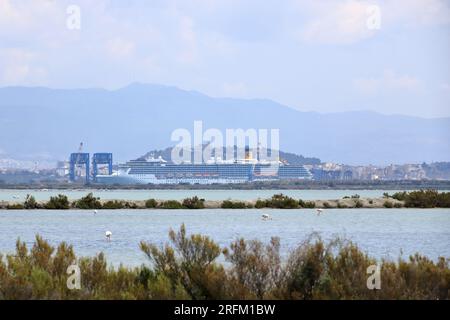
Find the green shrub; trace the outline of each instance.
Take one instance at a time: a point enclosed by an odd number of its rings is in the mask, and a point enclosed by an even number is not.
[[[283,209],[287,209],[298,208],[299,204],[298,201],[292,198],[282,194],[274,194],[271,199],[267,200],[266,201],[266,205],[267,207]]]
[[[267,203],[266,200],[264,200],[258,199],[255,204],[255,208],[257,208],[258,209],[267,207]]]
[[[298,200],[299,207],[304,208],[315,208],[315,202],[313,201],[305,201],[301,199]]]
[[[25,209],[25,208],[23,204],[16,203],[14,204],[8,204],[6,207],[6,209],[13,210],[20,210]]]
[[[405,207],[425,208],[444,207],[450,207],[450,193],[440,193],[435,190],[422,190],[418,191],[413,191],[405,194],[404,199],[405,203]]]
[[[138,207],[138,205],[136,203],[132,202],[125,201],[124,203],[124,207],[127,209],[137,209]]]
[[[323,204],[323,207],[326,208],[332,208],[332,207],[329,203],[325,201]]]
[[[395,208],[401,208],[404,206],[400,203],[396,202],[394,205]]]
[[[353,199],[359,199],[360,197],[360,195],[359,194],[355,194],[350,197]]]
[[[371,205],[373,204],[373,200],[371,199],[367,202]]]
[[[337,208],[347,208],[349,207],[345,204],[338,202],[337,204]]]
[[[50,200],[44,205],[45,209],[69,209],[70,207],[69,201],[66,195],[58,194],[60,195],[50,197]]]
[[[253,207],[249,204],[244,203],[246,202],[238,201],[224,200],[221,204],[221,208],[228,209],[244,209]]]
[[[391,197],[394,199],[401,201],[404,201],[405,200],[408,193],[405,191],[403,192],[398,192],[394,193]]]
[[[160,205],[161,208],[166,209],[183,209],[183,205],[178,201],[174,200],[166,200],[168,201],[163,201]]]
[[[204,199],[200,199],[196,196],[193,197],[184,199],[182,203],[182,206],[189,209],[203,209],[205,200]]]
[[[383,204],[384,207],[387,208],[393,208],[393,203],[390,201],[386,200]]]
[[[89,193],[84,197],[78,200],[73,203],[73,207],[80,209],[101,209],[102,205],[100,201],[100,198],[96,197],[93,196],[93,193]]]
[[[148,208],[156,208],[158,206],[158,202],[154,199],[148,199],[145,203],[145,207]]]
[[[358,200],[356,201],[355,202],[355,208],[362,208],[363,206],[363,205],[362,201]]]
[[[25,209],[37,209],[39,207],[38,204],[35,199],[34,196],[27,194],[26,199],[23,206],[24,206]]]
[[[125,207],[124,203],[122,201],[114,200],[110,200],[104,203],[103,202],[102,208],[105,209],[124,209]]]

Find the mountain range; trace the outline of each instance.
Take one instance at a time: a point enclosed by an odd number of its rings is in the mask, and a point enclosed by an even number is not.
[[[86,152],[114,152],[115,162],[137,158],[149,150],[163,149],[176,143],[169,139],[176,128],[185,128],[192,132],[194,120],[203,120],[203,130],[210,128],[226,129],[247,128],[280,129],[280,149],[289,152],[319,158],[323,161],[351,164],[367,164],[414,163],[450,160],[450,118],[427,119],[402,115],[385,115],[370,111],[321,114],[316,112],[303,112],[267,99],[214,98],[195,91],[188,91],[168,86],[135,83],[116,90],[97,89],[56,89],[41,87],[0,87],[0,157],[43,160],[67,159],[69,153],[78,151],[78,145],[82,140]]]

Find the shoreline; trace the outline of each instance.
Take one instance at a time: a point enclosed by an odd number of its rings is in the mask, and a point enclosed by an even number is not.
[[[257,207],[257,201],[266,199],[242,200],[235,200],[231,199],[221,200],[204,200],[202,208],[172,207],[163,207],[163,203],[181,202],[177,200],[167,200],[155,199],[156,203],[155,207],[148,207],[145,203],[149,200],[125,200],[121,199],[103,200],[99,200],[102,207],[92,208],[80,208],[72,206],[64,210],[103,210],[132,209],[130,210],[156,209],[177,210],[182,209],[193,210],[216,209],[286,209],[288,210],[299,209],[378,209],[405,208],[404,201],[388,198],[348,198],[344,199],[332,199],[312,200],[306,201],[307,206],[301,206],[280,208],[264,206],[265,207]],[[23,205],[23,202],[17,201],[0,201],[0,210],[41,210],[43,209],[52,210],[45,207],[46,201],[36,201],[37,206],[34,208],[20,208],[15,206]],[[116,203],[120,203],[124,207],[117,208],[103,207],[111,202]],[[223,203],[227,201],[238,206],[235,207],[223,207]],[[386,202],[390,202],[393,206],[386,206]],[[82,199],[74,199],[73,202],[74,203]]]
[[[44,183],[0,183],[0,190],[40,190],[44,189],[65,191],[80,190],[88,190],[92,191],[99,190],[356,190],[412,190],[425,189],[450,190],[450,180],[367,180],[352,180],[348,181],[332,180],[322,180],[324,181],[312,180],[308,181],[272,181],[254,182],[235,184],[181,184],[173,185],[169,184],[125,185],[106,185],[93,183],[87,185],[83,183],[52,182]]]
[[[37,201],[32,194],[28,194],[23,202],[17,199],[12,201],[6,200],[0,201],[0,209],[23,209],[27,210],[40,209],[61,209],[65,210],[74,209],[96,210],[101,209],[214,209],[249,209],[253,208],[260,209],[266,208],[283,209],[317,209],[319,214],[321,209],[366,208],[402,208],[406,207],[425,208],[450,208],[450,192],[439,192],[435,190],[422,190],[409,192],[397,192],[391,195],[384,193],[382,197],[362,197],[357,194],[350,196],[344,196],[340,199],[312,200],[306,200],[291,197],[282,193],[277,193],[265,199],[260,198],[251,200],[233,200],[229,198],[224,200],[207,200],[196,195],[182,200],[166,200],[150,198],[143,200],[100,199],[91,192],[80,198],[71,201],[65,193],[50,197],[49,201],[41,200]]]

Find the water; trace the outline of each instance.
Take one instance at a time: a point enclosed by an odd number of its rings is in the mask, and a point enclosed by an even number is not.
[[[202,233],[210,236],[223,247],[237,238],[256,239],[268,242],[272,236],[279,236],[281,240],[281,251],[284,256],[313,232],[317,232],[325,239],[330,239],[337,234],[357,243],[363,250],[373,257],[380,258],[397,259],[403,252],[403,257],[419,252],[435,260],[439,256],[450,257],[450,209],[326,209],[319,217],[313,209],[290,210],[250,209],[245,210],[205,209],[203,210],[99,210],[96,215],[91,211],[60,211],[38,210],[28,211],[0,210],[0,253],[13,252],[18,236],[29,245],[33,243],[35,234],[39,234],[55,245],[63,240],[73,245],[77,255],[91,256],[103,250],[109,262],[116,266],[121,263],[130,266],[135,266],[148,262],[138,247],[141,240],[163,245],[168,239],[167,235],[170,228],[178,229],[182,223],[186,224],[188,233]],[[264,221],[260,218],[263,212],[272,215],[272,220]],[[107,230],[112,231],[112,242],[107,242],[104,236]]]
[[[95,196],[105,199],[140,200],[145,200],[151,198],[166,200],[179,200],[196,195],[207,200],[223,200],[227,199],[244,200],[252,200],[260,198],[270,198],[273,194],[282,193],[298,199],[299,198],[307,200],[339,199],[345,196],[350,196],[358,193],[362,197],[381,197],[384,192],[393,193],[401,190],[44,190],[14,190],[2,189],[0,192],[0,201],[24,201],[27,194],[31,194],[38,200],[47,200],[52,196],[62,193],[66,195],[71,199],[78,199],[84,196],[89,192],[93,192]]]

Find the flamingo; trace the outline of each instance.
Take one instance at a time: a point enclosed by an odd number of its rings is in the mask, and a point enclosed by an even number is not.
[[[111,240],[112,232],[110,231],[106,231],[105,234],[107,241],[110,241]]]

